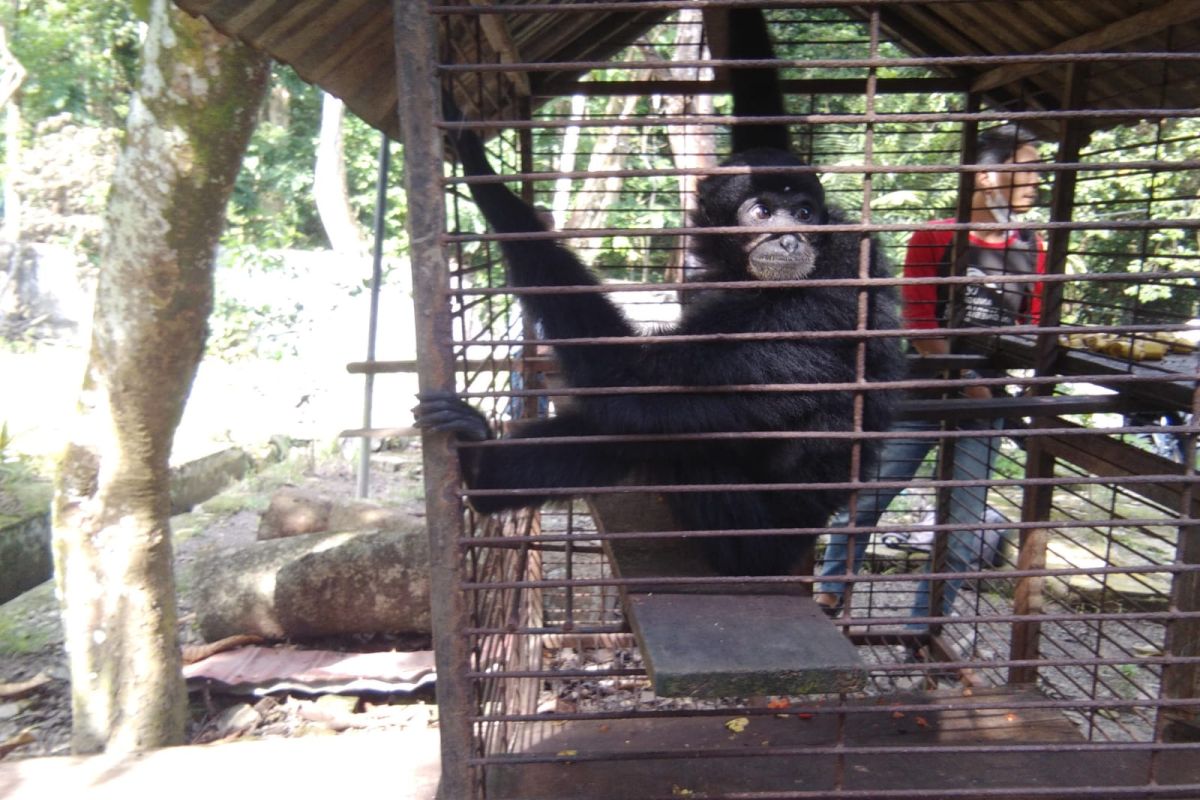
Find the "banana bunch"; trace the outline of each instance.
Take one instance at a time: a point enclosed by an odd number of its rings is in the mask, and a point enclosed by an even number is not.
[[[1060,336],[1060,342],[1063,346],[1076,349],[1084,349],[1122,359],[1136,361],[1159,361],[1169,353],[1189,353],[1195,350],[1196,345],[1188,339],[1175,333],[1163,332],[1156,332],[1147,334],[1136,334],[1137,338],[1109,333],[1079,333]]]

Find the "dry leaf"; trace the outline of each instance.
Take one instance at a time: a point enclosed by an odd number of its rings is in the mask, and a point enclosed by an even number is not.
[[[749,719],[745,717],[739,717],[728,720],[725,724],[726,728],[735,733],[740,733],[745,730],[749,723]]]

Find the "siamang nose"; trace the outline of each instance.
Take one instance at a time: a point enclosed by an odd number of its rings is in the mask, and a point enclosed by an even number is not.
[[[795,234],[785,234],[780,237],[780,244],[785,251],[790,254],[795,254],[802,246],[802,242],[799,236]]]

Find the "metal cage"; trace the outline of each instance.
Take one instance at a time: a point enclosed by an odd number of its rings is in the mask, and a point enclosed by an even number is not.
[[[901,270],[908,238],[930,219],[947,219],[957,249],[988,227],[969,223],[973,149],[982,130],[1020,120],[1042,138],[1044,190],[1034,210],[1010,226],[1040,236],[1046,256],[1037,321],[949,330],[962,347],[891,386],[854,390],[906,392],[903,418],[928,423],[917,433],[851,431],[852,440],[916,438],[929,444],[921,467],[875,524],[793,532],[827,541],[831,530],[870,545],[827,582],[845,590],[833,625],[856,649],[866,680],[854,690],[766,695],[657,692],[629,600],[633,591],[715,584],[733,614],[757,585],[811,593],[815,574],[754,579],[640,578],[612,565],[613,546],[649,533],[669,547],[687,538],[643,509],[654,486],[623,484],[510,517],[481,518],[465,507],[454,448],[440,437],[426,440],[445,797],[628,798],[1200,797],[1200,536],[1196,474],[1198,191],[1197,47],[1200,29],[1195,4],[1128,2],[795,2],[766,5],[796,149],[817,168],[831,201],[849,212],[848,231],[877,237],[895,265],[894,285],[935,284],[954,302],[991,279],[953,270],[943,278],[906,278]],[[395,4],[402,117],[424,388],[453,388],[482,407],[502,430],[588,392],[560,382],[550,342],[540,339],[505,282],[497,241],[476,212],[443,144],[445,130],[468,126],[488,137],[491,161],[519,193],[554,216],[553,232],[603,277],[603,288],[653,338],[697,290],[688,253],[694,185],[729,149],[728,66],[720,19],[732,2],[447,2]],[[436,93],[453,90],[469,122],[441,122]],[[954,508],[967,496],[983,498],[987,512],[967,527]],[[992,401],[964,402],[959,392],[979,382],[996,390]],[[853,510],[882,484],[851,477]],[[690,620],[683,636],[704,637],[704,620]],[[929,590],[923,613],[913,600],[922,585]]]

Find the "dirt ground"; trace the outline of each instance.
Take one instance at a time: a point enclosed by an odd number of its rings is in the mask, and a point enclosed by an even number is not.
[[[365,696],[310,695],[286,693],[260,697],[203,689],[190,692],[190,743],[238,739],[291,737],[405,729],[436,724],[436,713],[431,692]],[[68,754],[71,722],[68,672],[52,584],[45,583],[0,608],[0,683],[19,683],[43,675],[50,681],[24,698],[0,700],[0,748],[19,737],[31,739],[6,756],[12,759]],[[261,515],[273,490],[284,484],[296,485],[328,497],[352,498],[355,491],[354,458],[337,455],[318,456],[309,449],[300,448],[288,459],[242,481],[190,513],[174,517],[181,645],[201,644],[194,625],[189,567],[201,555],[253,543]],[[370,499],[389,504],[417,505],[421,480],[418,448],[387,452],[388,464],[372,468]],[[430,649],[426,637],[354,636],[303,642],[304,647],[357,652]]]

